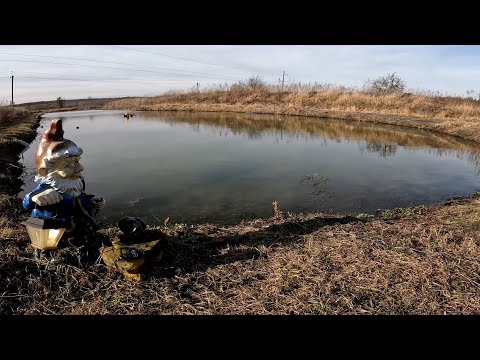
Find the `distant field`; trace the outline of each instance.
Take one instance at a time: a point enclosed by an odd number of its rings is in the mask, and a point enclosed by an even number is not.
[[[34,111],[56,110],[63,109],[74,110],[78,110],[97,109],[112,101],[118,100],[133,99],[128,97],[116,98],[97,98],[79,99],[63,100],[63,104],[60,108],[58,100],[44,101],[32,102],[17,104],[14,106],[17,108]]]

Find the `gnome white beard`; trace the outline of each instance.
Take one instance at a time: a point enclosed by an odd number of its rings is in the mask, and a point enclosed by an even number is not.
[[[55,172],[50,172],[46,177],[39,175],[36,176],[34,180],[36,184],[45,184],[50,186],[54,189],[61,194],[63,194],[75,197],[79,196],[83,190],[83,182],[81,177],[74,179],[67,179],[62,177]]]

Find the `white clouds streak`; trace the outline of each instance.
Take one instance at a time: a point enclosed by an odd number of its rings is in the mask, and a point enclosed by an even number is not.
[[[480,46],[422,46],[418,45],[352,46],[319,45],[315,46],[232,45],[224,46],[211,45],[207,46],[125,45],[121,46],[209,63],[205,64],[104,45],[86,46],[37,46],[0,46],[0,52],[12,54],[0,54],[0,70],[0,101],[11,97],[10,71],[15,71],[14,98],[16,103],[54,99],[60,96],[67,98],[77,98],[115,96],[136,96],[159,94],[172,89],[191,89],[197,81],[203,86],[236,81],[225,78],[244,79],[251,75],[259,75],[269,82],[276,82],[284,69],[288,75],[287,80],[306,83],[311,82],[332,83],[349,86],[361,86],[365,81],[394,71],[403,78],[409,88],[434,90],[463,95],[470,89],[480,90]],[[32,79],[32,77],[51,77],[89,80],[93,81]],[[136,65],[108,64],[100,61],[122,62]],[[15,53],[44,56],[41,57],[10,55]],[[124,82],[102,81],[106,79],[119,78]],[[63,58],[93,59],[97,62]],[[17,60],[39,61],[45,63],[21,62]],[[53,64],[53,62],[71,63],[78,65]],[[154,68],[169,68],[183,71],[163,70]],[[124,68],[143,70],[150,71],[131,71]],[[49,58],[45,56],[58,57],[63,59]],[[189,71],[194,73],[183,76]],[[211,74],[206,76],[197,73]]]

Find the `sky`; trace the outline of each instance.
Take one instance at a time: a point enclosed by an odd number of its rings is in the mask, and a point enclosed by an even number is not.
[[[171,90],[186,90],[198,86],[204,89],[216,84],[230,84],[246,79],[251,76],[259,76],[267,82],[277,84],[285,70],[285,82],[318,83],[328,83],[352,87],[361,87],[366,81],[394,72],[404,80],[408,89],[438,91],[444,94],[465,96],[468,90],[475,90],[475,94],[480,93],[480,46],[476,45],[350,45],[138,45],[123,45],[0,45],[0,105],[10,104],[12,93],[12,73],[14,103],[54,100],[59,97],[66,99],[133,96],[156,96]]]

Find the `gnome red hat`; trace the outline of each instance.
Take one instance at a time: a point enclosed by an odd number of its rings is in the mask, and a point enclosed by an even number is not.
[[[63,138],[62,120],[58,119],[53,119],[50,125],[50,128],[46,130],[36,152],[35,163],[37,169],[40,175],[45,176],[46,174],[46,168],[49,161],[53,161],[61,157],[76,156],[80,156],[84,151],[73,142],[73,141]]]

